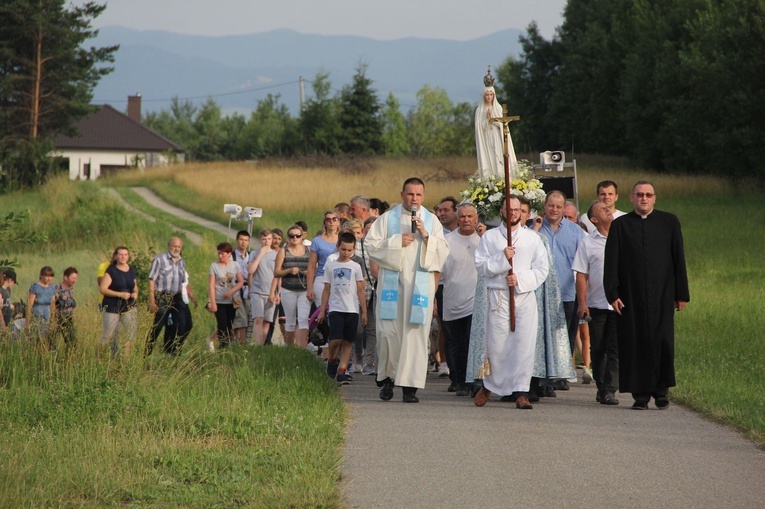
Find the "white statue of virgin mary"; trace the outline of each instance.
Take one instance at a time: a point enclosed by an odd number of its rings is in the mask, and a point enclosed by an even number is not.
[[[502,124],[490,121],[490,118],[497,118],[503,116],[502,108],[497,100],[495,90],[493,86],[494,80],[489,66],[487,74],[484,78],[484,90],[481,102],[475,112],[475,126],[478,172],[479,177],[484,180],[493,175],[501,179],[504,178],[504,165]],[[512,177],[517,161],[511,137],[508,133],[507,144],[510,173]]]

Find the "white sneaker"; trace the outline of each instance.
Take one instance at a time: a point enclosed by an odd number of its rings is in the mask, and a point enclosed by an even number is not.
[[[447,365],[444,361],[444,363],[441,363],[438,372],[438,377],[444,377],[449,376],[449,370]]]
[[[209,337],[208,339],[207,337],[206,342],[208,349],[209,352],[215,352],[215,348],[214,343]]]
[[[591,369],[585,368],[583,368],[582,381],[583,384],[590,384],[593,380],[592,373]]]

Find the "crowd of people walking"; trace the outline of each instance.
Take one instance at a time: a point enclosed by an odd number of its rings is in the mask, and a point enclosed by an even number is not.
[[[493,394],[526,410],[542,398],[551,398],[577,380],[575,358],[580,354],[583,383],[596,382],[596,402],[617,406],[617,391],[632,393],[635,409],[646,409],[652,397],[660,410],[669,406],[668,391],[674,384],[673,312],[682,310],[690,299],[679,223],[674,215],[655,210],[656,192],[651,182],[638,181],[629,192],[634,211],[617,211],[618,187],[612,180],[598,183],[595,200],[582,217],[561,191],[550,191],[537,217],[525,197],[512,195],[501,206],[499,227],[485,228],[474,205],[445,196],[430,211],[425,205],[425,182],[411,177],[402,186],[399,204],[389,209],[387,202],[359,195],[324,212],[321,230],[311,240],[303,221],[284,229],[263,227],[258,233],[260,248],[250,251],[250,232],[238,231],[235,244],[217,243],[217,260],[210,264],[206,310],[215,315],[216,327],[207,337],[207,349],[226,348],[233,344],[268,344],[276,327],[281,327],[285,345],[314,350],[327,361],[327,374],[341,384],[351,384],[354,375],[375,376],[382,400],[389,401],[399,386],[404,403],[416,403],[430,366],[452,379],[448,391],[474,398],[476,406],[485,406]],[[9,292],[18,283],[15,270],[5,269],[0,277],[0,303],[3,330],[38,338],[38,343],[52,350],[60,336],[68,349],[76,343],[75,323],[77,268],[65,268],[61,282],[54,284],[54,269],[45,265],[29,288],[24,319],[19,321]],[[190,304],[198,306],[178,237],[169,238],[166,251],[153,258],[148,277],[148,308],[153,318],[143,354],[149,355],[164,328],[162,351],[177,356],[194,326]],[[129,248],[120,245],[98,269],[102,329],[99,354],[131,350],[136,340],[139,287]],[[309,329],[325,325],[323,339],[309,341]]]

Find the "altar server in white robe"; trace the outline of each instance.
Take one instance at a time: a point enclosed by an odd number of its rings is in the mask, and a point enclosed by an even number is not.
[[[439,220],[424,207],[424,182],[417,178],[405,180],[401,194],[402,203],[387,212],[374,222],[365,239],[365,246],[370,257],[380,268],[377,290],[376,314],[378,367],[377,372],[377,384],[381,387],[380,398],[385,401],[392,399],[394,385],[402,387],[403,402],[414,403],[419,401],[415,394],[418,388],[424,388],[428,364],[428,339],[433,311],[435,292],[440,270],[448,255],[449,249]]]
[[[509,202],[502,205],[501,213],[504,224],[485,233],[476,251],[476,265],[479,276],[483,276],[488,296],[486,335],[488,357],[492,372],[484,377],[483,386],[475,396],[475,404],[483,407],[492,392],[501,395],[515,395],[517,408],[532,409],[528,396],[533,368],[537,334],[538,315],[535,291],[546,279],[549,271],[549,263],[547,253],[541,240],[535,232],[521,227],[520,201],[515,197],[510,197]],[[509,286],[514,287],[515,301],[515,331],[510,331]],[[508,216],[512,245],[508,246]],[[510,269],[512,260],[513,275],[507,275]]]

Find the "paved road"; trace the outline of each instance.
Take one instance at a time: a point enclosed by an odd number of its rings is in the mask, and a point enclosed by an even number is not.
[[[230,233],[227,227],[212,221],[197,216],[187,211],[174,206],[165,201],[148,188],[142,187],[132,187],[131,189],[153,206],[178,217],[198,224],[202,226],[227,236]]]
[[[475,407],[471,399],[445,392],[449,381],[429,373],[426,390],[419,390],[420,404],[403,404],[397,387],[393,401],[381,402],[373,378],[356,374],[354,384],[340,388],[350,407],[352,422],[348,431],[343,468],[345,503],[352,508],[478,508],[539,507],[552,508],[713,507],[746,508],[765,507],[765,453],[740,434],[674,404],[666,410],[633,411],[629,395],[617,395],[623,404],[610,408],[595,402],[595,385],[572,384],[570,392],[559,391],[556,399],[543,399],[530,411],[522,411],[494,396],[484,408]]]
[[[152,222],[158,221],[155,217],[135,207],[129,203],[113,188],[103,187],[103,191],[119,202],[124,207],[128,210],[139,215]],[[152,198],[148,198],[136,190],[145,200],[157,208],[164,209],[164,206],[172,207],[148,189],[144,188],[133,188],[135,190],[139,189],[145,191]],[[189,241],[197,246],[203,244],[203,237],[196,233],[181,228],[175,225],[169,224],[172,229],[184,234]]]

